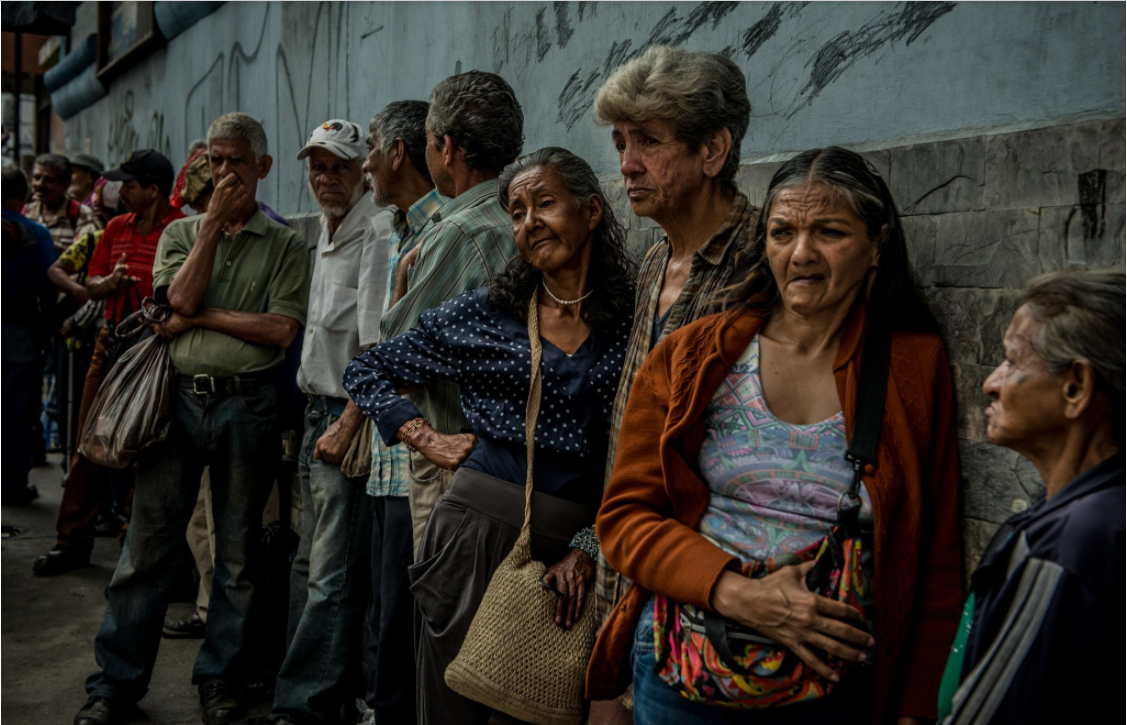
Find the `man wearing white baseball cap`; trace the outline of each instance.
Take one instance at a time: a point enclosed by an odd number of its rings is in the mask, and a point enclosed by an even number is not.
[[[351,359],[378,340],[386,284],[388,248],[393,230],[393,211],[388,207],[377,207],[365,188],[361,166],[366,154],[366,135],[356,123],[333,119],[315,128],[296,158],[305,160],[309,187],[322,212],[297,386],[308,398],[299,466],[302,496],[301,540],[292,566],[287,654],[278,676],[270,722],[297,723],[336,723],[342,704],[352,705],[363,648],[362,635],[369,592],[372,499],[366,493],[367,474],[349,478],[340,466],[364,417],[342,388],[342,376]]]

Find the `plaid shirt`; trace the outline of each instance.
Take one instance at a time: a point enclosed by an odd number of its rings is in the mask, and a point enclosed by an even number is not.
[[[407,294],[383,317],[382,338],[386,340],[412,329],[417,323],[420,314],[466,292],[488,284],[492,276],[501,271],[516,249],[510,216],[497,200],[498,180],[492,179],[475,186],[445,204],[440,211],[441,216],[420,239],[418,257],[410,272]],[[457,433],[470,430],[463,414],[456,385],[447,380],[420,387],[408,396],[432,427],[443,433]]]
[[[393,224],[394,231],[390,241],[388,261],[387,289],[382,312],[386,318],[394,291],[394,279],[401,257],[415,247],[423,233],[429,229],[433,223],[442,217],[438,212],[447,200],[434,189],[418,199],[405,213],[401,210],[396,211]],[[409,465],[409,454],[404,445],[387,447],[378,434],[372,436],[372,465],[366,489],[368,494],[374,496],[406,496]]]
[[[714,297],[719,290],[743,279],[751,268],[748,256],[760,210],[752,205],[744,194],[737,192],[732,207],[720,229],[694,253],[687,281],[670,310],[658,342],[679,328],[720,309]],[[653,326],[657,316],[659,299],[670,251],[669,237],[665,237],[648,251],[639,271],[636,295],[636,313],[611,417],[610,435],[604,485],[609,481],[614,463],[619,432],[629,393],[635,377],[653,346]],[[604,557],[600,554],[595,585],[595,602],[601,623],[606,619],[631,582],[612,569]]]

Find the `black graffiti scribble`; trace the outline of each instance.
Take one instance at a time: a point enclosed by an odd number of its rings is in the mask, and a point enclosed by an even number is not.
[[[790,3],[776,2],[768,10],[764,17],[748,28],[742,33],[740,44],[729,46],[720,52],[729,57],[739,53],[750,59],[761,47],[777,33],[781,26],[784,18],[793,18],[798,16],[808,3]]]
[[[536,14],[535,18],[537,59],[538,62],[542,61],[552,46],[551,42],[548,36],[547,24],[545,20],[545,15],[548,8],[541,8]]]
[[[592,18],[597,15],[598,5],[588,0],[581,0],[578,3],[578,12],[579,20],[583,22],[585,14],[589,6]]]
[[[823,45],[807,64],[811,69],[809,79],[798,94],[806,97],[805,105],[836,80],[858,60],[874,53],[892,43],[903,40],[905,45],[910,45],[937,19],[955,8],[955,2],[920,2],[916,3],[905,3],[898,12],[883,17],[856,30],[842,32]]]
[[[614,41],[600,68],[584,73],[582,68],[572,74],[557,99],[558,111],[557,121],[563,123],[569,131],[581,120],[591,106],[597,86],[608,77],[621,65],[639,56],[651,45],[681,45],[696,31],[709,23],[714,30],[723,19],[738,8],[738,2],[706,2],[698,5],[684,17],[680,16],[677,8],[671,9],[659,19],[644,42],[635,47],[630,40]]]
[[[568,15],[568,3],[566,2],[557,0],[552,4],[555,12],[557,37],[557,42],[560,48],[566,48],[567,45],[574,32],[571,27]]]

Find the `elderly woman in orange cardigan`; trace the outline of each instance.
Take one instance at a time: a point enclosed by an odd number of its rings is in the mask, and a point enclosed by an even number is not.
[[[651,353],[634,384],[626,411],[614,469],[596,525],[603,552],[611,564],[634,582],[600,634],[587,676],[588,697],[615,698],[633,681],[637,725],[728,723],[922,723],[935,719],[938,682],[960,612],[962,560],[958,527],[958,475],[953,390],[947,359],[935,322],[914,283],[899,215],[884,180],[859,155],[837,147],[805,152],[780,167],[769,186],[753,249],[756,262],[746,281],[731,290],[726,310],[675,332]],[[889,332],[891,352],[876,463],[865,468],[857,504],[861,546],[853,599],[815,595],[805,583],[820,542],[834,526],[853,479],[853,465],[844,457],[856,425],[857,392],[866,337],[878,328]]]

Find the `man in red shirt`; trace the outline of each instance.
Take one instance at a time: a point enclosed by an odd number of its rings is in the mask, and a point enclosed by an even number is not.
[[[106,299],[105,316],[108,323],[99,334],[86,380],[80,411],[78,437],[80,441],[87,413],[105,374],[127,344],[114,338],[111,331],[124,317],[140,308],[143,299],[153,295],[152,269],[160,236],[168,224],[185,216],[183,212],[170,206],[169,198],[176,174],[167,158],[154,150],[138,150],[118,168],[105,173],[105,179],[124,182],[120,194],[128,212],[110,221],[90,261],[86,287],[91,299]],[[94,538],[94,525],[108,478],[99,474],[95,465],[76,452],[69,471],[57,522],[57,541],[54,548],[36,560],[33,571],[40,575],[57,574],[88,565]],[[123,499],[128,490],[125,482],[116,487],[116,497]]]

